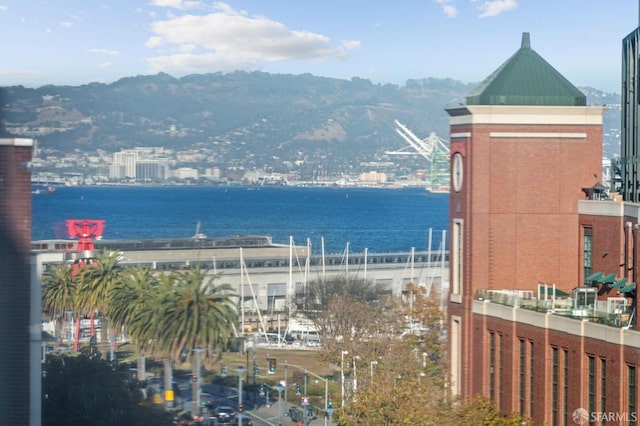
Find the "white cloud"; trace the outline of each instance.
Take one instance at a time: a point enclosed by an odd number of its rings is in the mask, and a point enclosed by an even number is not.
[[[361,42],[357,40],[344,40],[343,42],[342,40],[342,45],[345,49],[350,50],[354,50],[360,48],[361,44]]]
[[[456,17],[458,13],[457,7],[449,5],[444,5],[443,8],[443,10],[446,16],[450,18]]]
[[[495,16],[499,15],[504,12],[515,9],[518,5],[516,0],[492,0],[488,1],[485,1],[477,7],[482,11],[479,17],[481,18]]]
[[[0,11],[6,11],[8,10],[8,6],[5,5],[1,5],[0,3]]]
[[[181,10],[197,9],[204,8],[204,4],[200,1],[178,0],[151,0],[150,4],[154,6],[171,8]]]
[[[322,60],[345,59],[350,51],[360,46],[359,41],[341,41],[339,45],[333,45],[328,37],[311,32],[291,30],[281,23],[260,16],[250,16],[245,12],[235,10],[225,3],[214,3],[214,12],[202,15],[189,14],[152,23],[151,28],[154,35],[147,40],[146,47],[157,49],[160,54],[147,60],[155,72],[162,71],[174,74],[196,73],[245,69],[254,69],[262,63],[292,60]],[[182,3],[177,0],[153,0],[157,3]]]
[[[63,27],[68,28],[72,27],[72,23],[67,21],[66,22],[62,22],[59,24]]]
[[[98,64],[98,68],[107,68],[111,66],[111,63],[109,62],[103,62],[105,63]]]
[[[120,52],[121,51],[104,49],[94,48],[87,50],[92,53],[96,53],[111,56],[118,56],[122,53]]]
[[[457,7],[453,4],[455,0],[436,0],[436,4],[437,3],[442,6],[442,9],[444,13],[447,17],[452,18],[456,17],[458,13],[458,11]]]

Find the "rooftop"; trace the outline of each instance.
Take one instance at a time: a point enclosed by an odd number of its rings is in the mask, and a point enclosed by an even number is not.
[[[529,33],[524,32],[522,36],[521,48],[489,76],[466,98],[467,105],[525,105],[548,106],[586,106],[586,96],[563,76],[545,60],[531,48]]]

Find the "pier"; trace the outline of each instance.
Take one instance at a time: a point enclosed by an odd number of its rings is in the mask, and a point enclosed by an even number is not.
[[[245,330],[253,328],[252,324],[258,327],[256,315],[258,310],[270,329],[278,329],[286,318],[288,298],[300,287],[338,276],[364,280],[376,286],[381,293],[400,298],[410,283],[423,287],[442,300],[448,291],[449,280],[448,263],[448,253],[444,251],[417,251],[386,253],[352,253],[348,252],[328,254],[314,253],[306,246],[272,244],[270,237],[256,236],[237,236],[228,238],[125,240],[95,240],[95,251],[109,250],[119,252],[121,256],[119,264],[124,267],[146,266],[160,273],[171,270],[185,270],[192,266],[198,265],[207,270],[208,275],[216,275],[220,284],[229,284],[242,299],[239,309],[245,319]],[[69,240],[32,241],[32,249],[39,269],[43,271],[52,266],[65,262],[76,249],[76,241]]]

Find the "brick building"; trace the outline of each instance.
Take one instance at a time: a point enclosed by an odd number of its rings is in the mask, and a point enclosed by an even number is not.
[[[32,139],[12,139],[2,138],[0,142],[0,272],[0,322],[3,348],[0,353],[0,425],[40,424],[39,410],[41,397],[40,386],[41,377],[39,366],[40,352],[39,348],[41,317],[38,302],[35,310],[31,309],[32,295],[30,275],[31,261],[30,253],[31,235],[31,175],[29,167],[32,156],[33,143]]]
[[[528,32],[524,34],[520,48],[468,96],[465,105],[449,109],[451,133],[450,256],[449,336],[452,391],[466,400],[479,393],[491,399],[503,414],[517,412],[549,425],[636,423],[639,403],[637,370],[640,366],[640,334],[635,329],[635,268],[638,264],[636,244],[640,206],[609,199],[602,185],[602,107],[586,106],[586,97],[531,48]]]

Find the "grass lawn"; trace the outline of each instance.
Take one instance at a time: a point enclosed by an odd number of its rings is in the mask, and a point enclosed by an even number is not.
[[[334,394],[340,392],[338,382],[333,378],[339,375],[339,368],[320,360],[318,350],[301,350],[270,348],[257,348],[255,352],[255,362],[259,369],[259,375],[254,378],[253,373],[253,366],[254,352],[250,349],[248,353],[228,352],[223,353],[222,359],[211,366],[207,367],[203,365],[202,378],[205,383],[214,383],[237,388],[238,367],[243,367],[244,389],[257,391],[261,384],[266,383],[273,387],[285,379],[285,363],[288,387],[288,400],[294,404],[298,404],[301,396],[296,395],[296,383],[300,386],[301,393],[304,393],[304,371],[310,372],[307,378],[307,394],[313,404],[317,407],[324,407],[325,386],[328,392]],[[117,356],[120,364],[135,367],[136,359],[135,345],[125,344],[118,347]],[[151,375],[163,375],[163,370],[162,360],[146,359],[146,372]],[[190,377],[192,373],[190,362],[185,362],[174,365],[174,378]],[[268,374],[268,364],[267,357],[277,359],[276,373]],[[227,371],[226,377],[221,377],[221,368],[223,364]],[[102,354],[108,359],[109,354]]]
[[[257,348],[255,352],[255,363],[258,367],[261,379],[276,383],[284,378],[285,363],[287,364],[288,380],[306,370],[314,375],[322,377],[332,376],[339,371],[338,367],[332,366],[326,362],[321,361],[317,350],[301,350],[270,348]],[[228,352],[222,353],[222,358],[213,365],[205,366],[203,362],[203,376],[213,379],[220,375],[222,365],[226,366],[228,376],[237,376],[237,367],[249,368],[249,377],[252,378],[252,370],[254,362],[254,352],[250,349],[248,353]],[[136,363],[136,349],[134,344],[122,344],[116,354],[119,363]],[[146,368],[148,373],[161,375],[163,367],[161,360],[148,359]],[[191,366],[189,362],[174,364],[175,374],[191,374]],[[275,358],[277,361],[276,374],[267,374],[268,366],[267,358]],[[109,352],[103,352],[102,357],[109,359]]]

